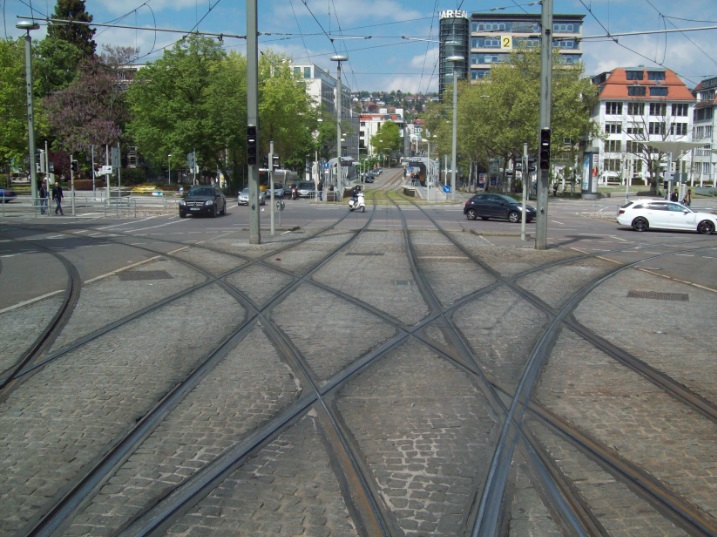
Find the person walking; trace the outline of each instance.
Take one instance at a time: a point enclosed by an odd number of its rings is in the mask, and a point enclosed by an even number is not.
[[[64,198],[62,189],[58,182],[56,181],[53,188],[52,193],[52,198],[54,202],[55,200],[56,206],[55,211],[55,215],[59,214],[65,216],[62,207],[62,201]]]
[[[690,207],[691,205],[692,198],[691,193],[691,189],[687,189],[687,191],[683,199],[683,203],[686,207]]]
[[[676,188],[672,193],[670,197],[670,201],[677,202],[678,200],[678,194]]]
[[[38,194],[40,201],[40,205],[41,215],[46,215],[48,207],[48,203],[47,196],[48,198],[48,193],[45,181],[42,181],[38,190]]]
[[[318,195],[318,201],[323,201],[323,181],[320,179],[318,183],[317,189]]]

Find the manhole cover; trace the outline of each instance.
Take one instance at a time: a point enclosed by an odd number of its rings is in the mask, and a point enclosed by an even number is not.
[[[172,276],[167,272],[163,270],[152,270],[148,271],[124,271],[117,274],[122,281],[140,281],[149,280],[172,279]]]
[[[395,285],[403,286],[407,286],[411,284],[410,283],[408,280],[396,280],[394,281]]]
[[[689,295],[681,293],[672,293],[648,291],[641,291],[629,290],[627,296],[630,298],[638,298],[673,301],[689,301]]]

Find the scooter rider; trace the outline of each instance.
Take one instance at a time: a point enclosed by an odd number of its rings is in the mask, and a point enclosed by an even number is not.
[[[359,201],[358,200],[359,193],[361,192],[361,187],[360,185],[356,185],[352,192],[352,200],[355,202]]]

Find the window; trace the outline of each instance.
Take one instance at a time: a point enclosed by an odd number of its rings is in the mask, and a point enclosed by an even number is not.
[[[663,135],[665,132],[665,126],[664,122],[650,122],[649,125],[649,134],[654,135]]]
[[[673,123],[670,128],[670,133],[671,135],[680,136],[685,136],[687,133],[687,124],[685,123]]]
[[[704,163],[703,164],[703,171],[705,175],[710,175],[711,169],[710,171],[711,165],[711,164],[706,162]]]
[[[481,37],[477,38],[472,38],[472,48],[494,48],[499,49],[501,48],[500,39],[499,37],[492,38],[490,37]]]
[[[603,165],[604,171],[608,171],[617,172],[621,171],[622,162],[621,159],[605,159]]]
[[[643,145],[639,143],[634,141],[628,140],[626,143],[626,152],[631,153],[641,153],[643,149]]]
[[[700,109],[695,109],[694,114],[694,120],[696,121],[711,120],[713,117],[713,108],[702,108]]]
[[[640,115],[640,116],[644,115],[644,103],[628,103],[628,115]]]
[[[619,140],[608,140],[605,145],[605,151],[613,153],[622,151],[622,142]]]
[[[650,103],[649,114],[653,116],[666,116],[666,103]]]
[[[665,72],[663,71],[648,71],[648,80],[653,81],[664,81],[665,79]]]
[[[553,33],[577,33],[579,30],[579,24],[573,23],[553,23]]]
[[[675,116],[679,116],[686,117],[688,114],[688,105],[683,103],[673,103],[672,106],[672,115]]]
[[[665,97],[668,95],[668,91],[667,87],[661,86],[652,86],[654,87],[650,87],[650,96],[654,96]]]
[[[646,94],[646,87],[644,86],[628,86],[628,96],[645,96]]]
[[[642,71],[626,71],[626,76],[627,80],[631,81],[638,80],[643,80],[644,78],[644,72]]]
[[[633,125],[627,127],[626,131],[628,135],[634,135],[641,136],[645,133],[643,127]]]
[[[622,132],[622,124],[618,122],[606,122],[605,125],[605,132],[611,134],[618,134]]]
[[[606,102],[606,115],[622,115],[622,102]]]

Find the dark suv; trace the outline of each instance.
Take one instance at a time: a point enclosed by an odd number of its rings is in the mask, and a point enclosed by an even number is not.
[[[204,185],[193,185],[179,202],[179,214],[180,218],[185,218],[187,214],[198,215],[208,215],[215,218],[219,214],[224,215],[226,212],[226,200],[224,195],[217,187]]]

